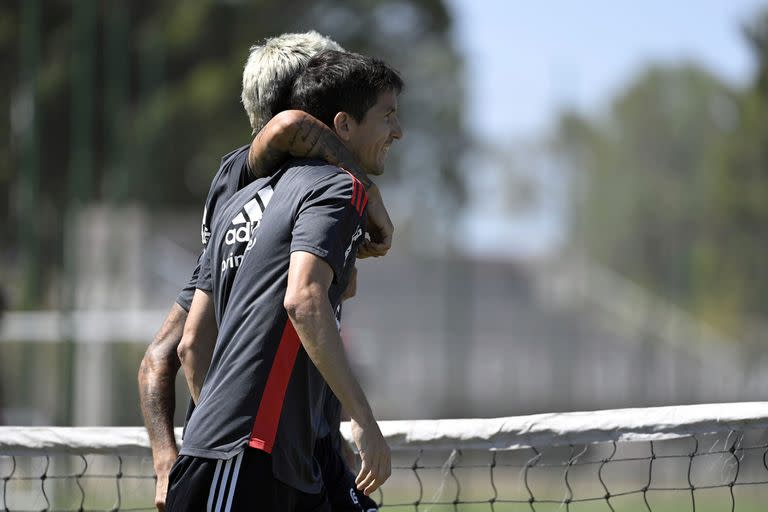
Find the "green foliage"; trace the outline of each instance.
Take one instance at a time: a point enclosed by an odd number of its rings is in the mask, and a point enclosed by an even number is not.
[[[250,125],[239,101],[242,71],[250,46],[280,33],[315,29],[335,39],[347,49],[383,58],[402,71],[407,87],[401,99],[402,122],[407,135],[393,152],[385,181],[395,179],[400,175],[424,177],[435,194],[447,201],[462,197],[455,166],[464,139],[460,115],[462,92],[460,81],[461,63],[451,41],[451,19],[443,0],[295,0],[288,6],[281,0],[240,1],[86,2],[80,3],[31,1],[27,4],[41,6],[41,28],[25,42],[19,32],[22,2],[0,6],[0,68],[9,79],[0,83],[0,92],[11,109],[11,126],[0,122],[0,189],[5,200],[0,208],[3,221],[0,236],[14,247],[24,231],[36,224],[43,257],[31,272],[51,269],[49,283],[62,264],[63,220],[75,194],[84,201],[139,202],[153,208],[199,208],[223,153],[250,141]],[[39,149],[40,186],[34,190],[34,203],[43,205],[36,218],[29,218],[18,199],[20,185],[33,167],[24,164],[24,146],[33,135],[14,112],[23,114],[23,97],[35,100],[39,131],[34,141]],[[38,42],[37,95],[22,75],[31,60],[23,49],[33,47]],[[437,142],[424,146],[418,143],[427,137]]]
[[[667,67],[652,66],[635,79],[615,100],[605,119],[586,119],[572,112],[562,114],[556,146],[577,172],[578,194],[574,201],[576,232],[594,257],[699,315],[703,319],[736,336],[749,336],[754,319],[768,316],[766,305],[768,297],[768,173],[768,93],[765,71],[768,67],[768,11],[745,31],[758,63],[754,84],[746,90],[732,90],[708,71],[690,63]]]

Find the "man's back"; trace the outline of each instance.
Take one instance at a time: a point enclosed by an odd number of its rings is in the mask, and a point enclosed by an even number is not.
[[[275,477],[305,492],[319,492],[319,471],[310,457],[322,411],[325,382],[304,351],[283,307],[291,252],[309,252],[325,260],[336,274],[328,296],[334,307],[338,305],[354,263],[356,246],[362,241],[364,202],[362,187],[346,172],[322,162],[303,161],[290,164],[270,180],[258,180],[234,195],[215,216],[198,288],[212,290],[219,324],[219,334],[210,368],[195,411],[188,424],[182,454],[219,459],[231,458],[247,445],[273,454]]]

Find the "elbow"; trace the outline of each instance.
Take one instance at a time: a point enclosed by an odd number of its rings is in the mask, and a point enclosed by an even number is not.
[[[320,286],[309,285],[293,289],[289,289],[286,293],[284,300],[284,307],[289,317],[294,324],[300,324],[305,325],[311,323],[320,317],[323,305],[323,299],[328,300],[324,296]]]
[[[293,136],[295,132],[308,115],[304,112],[300,110],[285,110],[275,115],[269,123],[274,130],[274,134],[278,136],[278,140],[282,140]]]
[[[305,315],[306,306],[303,302],[301,293],[290,293],[290,290],[285,297],[283,305],[289,317],[294,323]]]
[[[270,120],[269,125],[272,144],[281,151],[286,152],[290,152],[291,148],[291,141],[294,140],[302,125],[309,115],[301,110],[287,110],[279,113]]]
[[[177,346],[179,339],[172,336],[158,336],[148,347],[140,364],[138,375],[138,380],[140,385],[147,385],[163,379],[165,377],[174,375],[178,370],[180,366],[179,360],[176,354]]]

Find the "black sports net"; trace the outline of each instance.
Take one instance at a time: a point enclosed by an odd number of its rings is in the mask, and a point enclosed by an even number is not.
[[[765,430],[729,431],[692,435],[676,439],[602,443],[561,446],[534,446],[508,450],[463,449],[459,440],[453,449],[399,449],[393,453],[393,474],[384,487],[373,496],[386,511],[655,511],[764,511],[768,500],[768,436]],[[155,484],[150,456],[129,455],[74,455],[46,454],[44,450],[38,454],[18,456],[0,455],[0,505],[4,511],[153,510]]]

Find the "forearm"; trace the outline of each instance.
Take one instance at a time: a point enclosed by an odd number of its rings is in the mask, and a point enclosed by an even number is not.
[[[321,159],[349,171],[368,189],[375,185],[349,151],[330,128],[309,114],[295,109],[278,113],[255,137],[249,155],[249,166],[253,176],[260,177],[269,175],[289,156]]]
[[[376,422],[364,393],[351,368],[338,331],[330,302],[321,293],[299,305],[289,308],[289,316],[305,350],[352,419],[365,427]]]
[[[202,386],[209,367],[212,356],[211,352],[207,351],[200,351],[193,349],[185,351],[183,356],[180,354],[181,363],[189,390],[194,403],[197,404]],[[187,340],[186,334],[183,339],[182,343],[186,340],[194,343],[194,340]]]
[[[195,292],[187,321],[184,327],[183,336],[177,352],[193,402],[197,403],[212,357],[218,332],[211,294],[198,288]]]
[[[154,467],[156,472],[170,469],[178,453],[173,428],[173,413],[175,409],[174,377],[179,367],[173,368],[169,365],[157,365],[147,364],[143,362],[141,368],[142,372],[156,375],[148,375],[140,384],[140,396],[142,412],[152,451]]]
[[[187,313],[175,303],[155,339],[149,346],[141,363],[138,376],[140,404],[152,451],[155,470],[160,471],[169,469],[178,454],[173,429],[173,416],[175,408],[175,392],[174,388],[175,378],[179,368],[179,361],[176,355],[176,350],[180,339]]]

